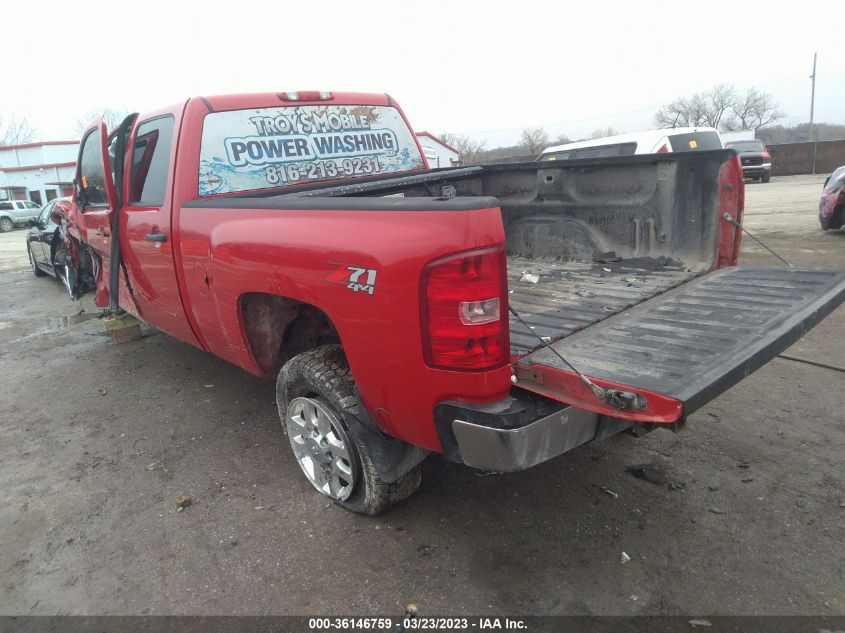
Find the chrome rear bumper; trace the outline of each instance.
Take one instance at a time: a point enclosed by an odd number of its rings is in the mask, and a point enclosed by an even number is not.
[[[452,429],[463,463],[477,468],[502,472],[524,470],[562,454],[595,438],[599,427],[599,415],[572,407],[564,409],[520,427],[507,429],[484,426],[458,419],[452,420]]]

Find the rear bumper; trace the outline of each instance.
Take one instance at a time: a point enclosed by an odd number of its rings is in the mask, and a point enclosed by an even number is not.
[[[583,444],[610,436],[633,426],[633,422],[610,418],[520,391],[515,389],[511,397],[497,402],[479,405],[454,402],[441,403],[435,410],[435,418],[442,445],[447,458],[472,467],[499,472],[508,472],[524,470],[558,456]]]

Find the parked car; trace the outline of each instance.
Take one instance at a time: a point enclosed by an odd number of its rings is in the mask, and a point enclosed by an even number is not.
[[[110,134],[100,120],[88,127],[81,141],[68,229],[68,251],[80,290],[93,290],[95,304],[115,312],[121,308],[178,339],[226,359],[257,376],[276,376],[276,404],[295,461],[314,488],[346,509],[372,514],[413,493],[420,483],[420,463],[431,451],[468,466],[496,471],[522,470],[624,430],[679,429],[687,416],[784,350],[844,300],[845,271],[817,268],[737,267],[744,197],[741,166],[735,152],[722,149],[670,152],[592,161],[547,161],[427,170],[420,145],[397,103],[385,93],[273,93],[189,98],[174,106],[128,117]],[[72,371],[64,375],[66,393],[74,390]]]
[[[754,180],[760,180],[764,183],[769,183],[771,175],[771,155],[767,150],[765,144],[760,140],[754,139],[750,140],[730,141],[725,144],[726,149],[733,149],[739,154],[742,166],[743,176]]]
[[[823,230],[838,229],[845,225],[845,165],[837,169],[826,179],[819,205],[819,216],[821,224]]]
[[[708,127],[684,127],[677,128],[653,130],[619,135],[564,144],[547,148],[542,153],[538,160],[545,161],[599,158],[607,157],[692,151],[703,151],[723,148],[720,136],[716,129]]]
[[[71,206],[71,198],[58,198],[47,203],[36,217],[29,222],[31,228],[26,235],[26,243],[29,260],[34,275],[40,277],[48,274],[58,278],[68,285],[67,273],[73,271],[63,265],[65,254],[64,241],[60,226],[61,218],[65,217]]]
[[[9,232],[16,226],[26,226],[30,220],[34,219],[38,216],[40,207],[36,203],[26,200],[0,201],[0,232]]]

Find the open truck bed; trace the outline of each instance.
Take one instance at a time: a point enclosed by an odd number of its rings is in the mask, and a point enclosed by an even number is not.
[[[297,197],[373,196],[440,197],[493,196],[501,211],[507,249],[508,301],[522,319],[510,319],[510,349],[521,388],[598,412],[607,410],[556,354],[561,354],[598,384],[633,393],[639,405],[619,412],[620,417],[637,421],[675,422],[773,357],[845,299],[845,277],[840,272],[785,268],[713,270],[735,264],[739,246],[738,230],[723,215],[740,222],[743,204],[741,179],[731,152],[725,150],[596,160],[532,163],[464,168],[288,194]],[[727,234],[734,249],[726,258],[718,244]]]
[[[510,346],[518,387],[593,412],[639,422],[674,423],[776,355],[845,299],[845,278],[840,272],[789,268],[734,270],[741,240],[733,221],[742,222],[743,196],[741,170],[732,151],[720,150],[604,159],[498,165],[440,170],[330,187],[311,188],[278,196],[226,200],[224,205],[275,207],[317,198],[327,207],[342,202],[392,210],[436,207],[437,201],[475,200],[478,206],[500,208],[507,255],[508,301],[521,319],[510,319]],[[563,355],[606,392],[602,400],[556,354]]]
[[[720,170],[732,153],[725,150],[692,154],[672,154],[608,159],[495,165],[434,171],[427,174],[297,192],[277,199],[296,197],[402,196],[409,198],[437,195],[454,197],[493,196],[501,211],[506,240],[509,303],[534,330],[530,331],[514,318],[510,325],[511,354],[519,357],[542,345],[538,336],[547,341],[557,341],[660,294],[712,269],[716,264],[720,198]],[[734,207],[738,207],[739,190],[731,191]]]

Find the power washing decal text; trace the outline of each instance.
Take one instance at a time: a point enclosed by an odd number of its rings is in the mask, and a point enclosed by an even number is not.
[[[206,116],[202,139],[199,186],[200,195],[257,189],[313,181],[374,175],[422,168],[423,163],[413,135],[398,112],[392,107],[368,106],[300,106],[212,113]]]

